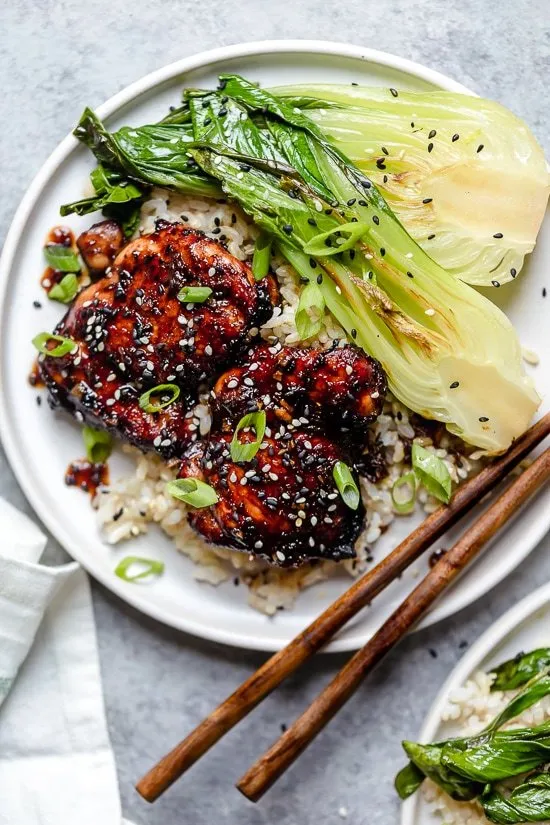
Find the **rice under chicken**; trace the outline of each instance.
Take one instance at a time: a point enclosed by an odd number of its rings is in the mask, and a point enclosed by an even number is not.
[[[366,511],[365,526],[356,543],[357,559],[342,561],[313,561],[297,569],[279,569],[246,554],[209,545],[196,534],[187,523],[185,505],[165,493],[166,482],[176,477],[176,470],[170,467],[158,456],[142,453],[131,447],[122,448],[135,458],[135,472],[117,479],[107,488],[100,488],[94,502],[99,523],[108,542],[114,544],[147,532],[150,524],[155,523],[172,539],[176,547],[196,564],[195,579],[215,585],[236,576],[247,585],[249,605],[271,616],[278,610],[291,607],[301,590],[325,579],[342,567],[352,576],[362,574],[370,562],[372,546],[396,517],[391,492],[394,482],[410,469],[410,445],[413,440],[432,450],[447,464],[453,482],[459,483],[479,469],[480,453],[444,431],[436,445],[422,426],[415,426],[409,410],[388,394],[383,411],[372,428],[372,435],[379,441],[388,472],[387,476],[376,484],[361,478],[361,489]],[[223,201],[182,196],[157,189],[143,206],[140,232],[151,232],[158,218],[181,222],[205,232],[216,240],[225,243],[230,253],[241,260],[251,259],[258,231],[250,220],[238,207]],[[285,345],[298,345],[300,341],[294,319],[300,291],[299,279],[292,267],[276,258],[272,264],[279,283],[282,302],[261,330],[262,337],[268,340],[277,339]],[[328,313],[324,317],[321,332],[306,343],[329,347],[337,341],[343,345],[349,342],[345,332]],[[197,431],[204,437],[209,431],[211,422],[206,394],[192,412]],[[421,487],[417,487],[417,500],[426,512],[432,512],[439,504]]]

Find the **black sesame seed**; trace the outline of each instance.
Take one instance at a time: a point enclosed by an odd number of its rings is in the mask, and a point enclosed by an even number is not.
[[[406,271],[408,272],[406,273],[409,278],[413,278],[414,276],[410,271]]]
[[[452,142],[456,142],[459,138],[459,134],[457,133],[455,133],[452,137]]]
[[[386,183],[387,183],[388,179],[388,177],[385,173],[383,177],[383,182]]]
[[[311,259],[310,257],[309,262],[311,268],[315,268],[317,267],[317,263],[312,257]]]
[[[381,147],[383,153],[386,155],[390,154],[389,153],[386,147],[384,146]]]
[[[436,130],[433,129],[429,132],[428,137],[430,139],[431,139],[435,137],[437,133]]]
[[[37,309],[38,309],[42,308],[42,304],[37,300],[34,300],[33,303],[33,307]]]
[[[37,406],[41,406],[42,402],[42,399],[40,395],[37,395],[36,398],[36,402]]]
[[[212,235],[216,235],[220,234],[221,230],[221,228],[219,227],[215,227],[211,232]]]
[[[221,222],[219,217],[215,217],[214,219],[214,223],[216,227],[219,227]]]
[[[365,207],[368,207],[368,205],[366,201],[362,199],[359,199],[358,201],[358,205]]]
[[[499,239],[503,238],[503,233],[499,232],[498,232],[493,235],[493,238],[498,239]]]
[[[307,219],[308,224],[314,227],[318,226],[317,225],[317,222],[312,218],[311,217]]]
[[[431,648],[430,647],[429,652],[430,656],[435,659],[438,658],[438,654],[436,650]]]
[[[457,381],[455,381],[450,384],[450,389],[454,389],[458,387],[459,386],[459,382]]]
[[[234,224],[237,222],[237,217],[235,213],[232,213],[231,218],[231,223]]]
[[[332,209],[328,208],[324,210],[326,215],[331,215],[333,211]]]
[[[228,111],[226,107],[222,106],[219,110],[218,115],[221,117],[226,116]]]
[[[479,416],[479,422],[484,423],[489,421],[489,418],[485,416],[481,416],[480,418]]]
[[[383,157],[376,160],[376,165],[378,169],[382,170],[386,169],[386,168]]]
[[[435,234],[429,234],[431,235],[427,236],[427,239],[430,240],[434,239],[436,237]]]
[[[321,274],[319,274],[316,279],[317,283],[317,284],[321,285],[323,281],[323,275]]]
[[[491,282],[494,287],[500,287],[500,282],[496,280],[492,280]]]
[[[412,123],[410,124],[412,129],[416,128],[415,127],[415,123],[414,122],[410,122]]]
[[[288,235],[292,234],[293,229],[292,225],[288,224],[284,224],[282,228],[284,232]]]
[[[357,337],[357,330],[354,328],[353,327],[350,331],[351,337],[354,339],[358,338]]]
[[[205,127],[206,126],[210,125],[212,121],[211,118],[205,118],[204,123]]]
[[[511,273],[512,278],[515,278],[517,274],[517,272],[515,268],[511,268],[510,271],[510,275]]]
[[[542,297],[545,298],[547,297],[547,291],[546,287],[543,287],[542,290]]]
[[[349,206],[353,206],[356,202],[356,198],[351,198],[347,201],[347,205]]]
[[[385,248],[380,248],[380,254],[383,258],[385,256],[386,252]]]
[[[379,217],[376,215],[374,215],[372,219],[375,224],[375,225],[379,225],[380,221],[379,222]]]
[[[398,97],[398,93],[396,89],[390,87],[390,92],[394,98],[396,98]]]
[[[356,252],[354,251],[356,250],[352,249],[349,252],[349,256],[352,261],[355,257]]]
[[[431,198],[424,198],[422,202],[424,203],[422,204],[428,204],[432,202],[434,200]]]
[[[351,82],[351,85],[353,86],[357,86],[360,85],[356,82]]]
[[[459,649],[464,649],[468,647],[468,641],[464,640],[462,640],[459,644]]]
[[[219,81],[218,87],[217,87],[219,91],[223,91],[225,88],[227,84],[227,79],[223,78],[220,78]]]
[[[478,153],[482,151],[484,147],[484,144],[480,144],[477,148],[476,152]]]
[[[433,142],[430,142],[428,145],[428,151],[430,154],[433,149]]]

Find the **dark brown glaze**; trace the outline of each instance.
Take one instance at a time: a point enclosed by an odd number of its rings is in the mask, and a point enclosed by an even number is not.
[[[337,560],[355,557],[354,543],[363,525],[364,511],[362,504],[354,511],[344,504],[333,479],[333,469],[336,462],[345,459],[340,449],[323,435],[290,429],[275,433],[268,429],[260,450],[250,462],[233,463],[229,447],[232,437],[228,434],[214,434],[208,442],[198,442],[190,448],[182,465],[180,478],[199,478],[212,486],[220,498],[214,506],[189,511],[189,523],[209,542],[249,553],[279,566],[295,566],[316,557]],[[254,440],[253,433],[242,433],[242,441]]]
[[[125,237],[122,229],[116,221],[109,219],[92,225],[89,229],[80,234],[76,242],[77,246],[86,265],[92,274],[103,273],[114,261],[125,245]]]
[[[46,239],[46,245],[51,244],[61,245],[67,247],[72,247],[74,244],[74,235],[71,229],[65,226],[60,225],[58,226],[54,226],[49,232]]]
[[[358,447],[367,443],[369,425],[382,411],[386,387],[385,375],[377,362],[353,346],[335,347],[331,349],[282,347],[279,343],[271,344],[264,343],[248,350],[242,365],[231,369],[218,379],[213,394],[214,421],[232,420],[257,409],[265,409],[269,420],[287,423],[297,419],[299,424],[322,429],[340,442]]]
[[[88,493],[93,497],[100,486],[107,486],[109,483],[109,478],[108,465],[104,463],[93,463],[85,459],[80,459],[70,463],[66,471],[65,478],[65,483],[69,486],[76,486]]]
[[[51,267],[47,267],[43,273],[40,280],[40,284],[46,293],[49,293],[54,286],[62,280],[67,273],[62,271],[56,270]]]
[[[167,458],[182,455],[187,445],[198,436],[190,411],[199,383],[215,375],[248,341],[251,330],[260,326],[273,310],[267,283],[258,288],[249,267],[232,256],[221,246],[199,232],[184,228],[181,224],[158,222],[156,231],[131,242],[118,256],[107,275],[82,291],[56,329],[56,333],[76,341],[75,350],[61,359],[40,355],[41,372],[50,391],[52,402],[93,423],[107,428],[144,450],[154,449]],[[156,385],[174,383],[182,390],[179,400],[158,413],[146,413],[139,407],[138,400],[142,392]],[[214,291],[204,304],[183,304],[176,298],[182,286],[207,285]]]

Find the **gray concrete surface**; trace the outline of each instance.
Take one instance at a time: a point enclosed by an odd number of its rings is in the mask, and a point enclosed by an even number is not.
[[[460,656],[459,643],[473,641],[507,608],[550,577],[550,545],[547,539],[520,568],[493,592],[461,614],[405,641],[366,684],[283,780],[255,807],[233,790],[232,783],[279,732],[281,723],[291,721],[346,660],[341,656],[319,658],[276,693],[152,808],[133,792],[133,781],[157,758],[263,660],[262,655],[228,649],[176,633],[133,611],[98,585],[93,588],[109,726],[116,755],[125,814],[141,825],[330,825],[343,821],[338,809],[346,808],[349,825],[394,825],[399,810],[392,788],[392,777],[402,762],[399,739],[414,737],[442,681]],[[0,4],[0,171],[0,236],[2,240],[18,202],[39,166],[76,120],[84,102],[95,106],[146,72],[189,54],[218,45],[269,38],[315,38],[347,41],[386,50],[425,63],[506,104],[528,121],[548,151],[548,88],[550,8],[546,0],[385,0],[341,0],[337,4],[315,0],[232,0],[162,0],[87,0],[4,0]],[[4,459],[0,456],[0,493],[22,508],[27,506]],[[60,552],[51,541],[50,553]]]

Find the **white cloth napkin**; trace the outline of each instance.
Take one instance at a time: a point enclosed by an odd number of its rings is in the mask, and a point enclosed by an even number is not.
[[[122,819],[115,765],[106,725],[91,597],[87,576],[75,562],[52,568],[38,563],[47,541],[36,525],[8,503],[0,499],[0,711],[0,825],[121,825]]]

